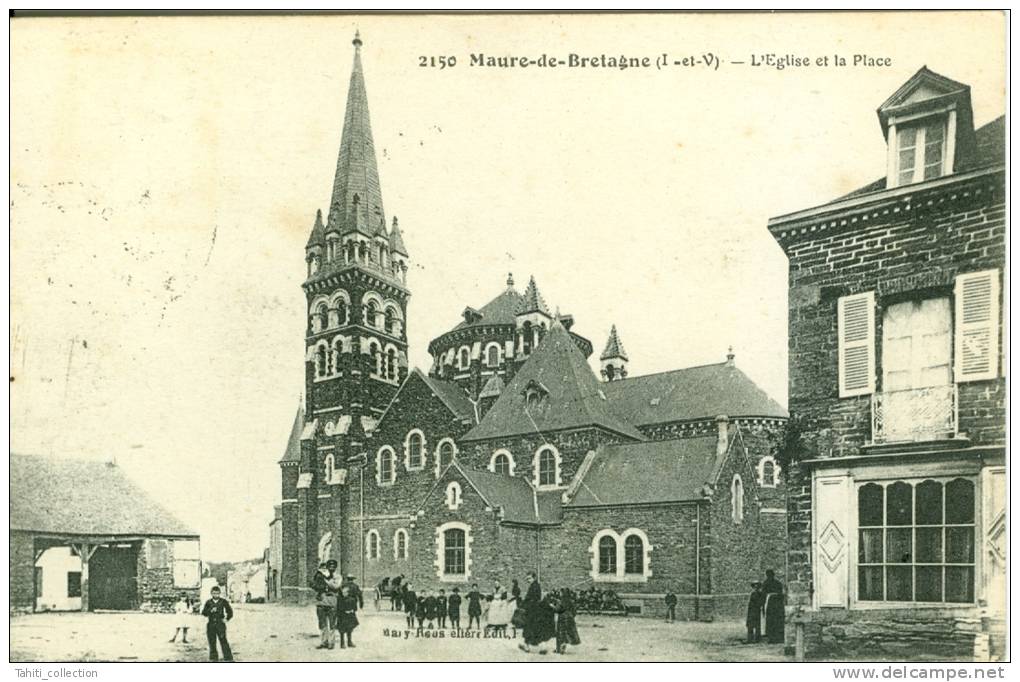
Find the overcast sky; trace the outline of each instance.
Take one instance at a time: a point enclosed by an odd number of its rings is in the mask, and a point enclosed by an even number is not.
[[[521,291],[532,274],[549,304],[575,316],[576,328],[600,349],[615,322],[636,375],[721,361],[732,344],[738,365],[780,402],[786,402],[786,259],[765,228],[769,217],[827,201],[883,175],[886,150],[874,110],[922,65],[970,85],[978,126],[1004,112],[1004,21],[997,15],[831,15],[577,16],[573,17],[18,19],[11,24],[12,449],[19,452],[115,459],[159,500],[202,534],[205,559],[240,559],[261,554],[280,487],[278,466],[302,387],[304,245],[317,208],[327,209],[338,151],[356,26],[364,38],[363,61],[387,217],[398,216],[411,257],[409,331],[411,363],[428,370],[427,342],[454,325],[466,304],[477,308],[499,293],[511,271]],[[721,68],[500,70],[469,67],[469,55],[512,55],[718,55]],[[861,54],[892,59],[891,68],[772,68],[727,64],[767,53],[810,57]],[[419,56],[456,56],[455,68],[420,68]]]

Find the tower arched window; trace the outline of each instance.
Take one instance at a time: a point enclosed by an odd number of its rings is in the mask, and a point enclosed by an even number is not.
[[[466,347],[462,347],[459,352],[459,357],[458,362],[460,369],[468,369],[470,366],[470,350]]]
[[[334,477],[335,465],[335,459],[333,454],[330,453],[326,455],[324,462],[324,480],[327,484],[332,481]]]
[[[337,324],[339,326],[347,325],[348,320],[348,307],[346,301],[341,299],[336,302]]]
[[[779,483],[779,478],[780,468],[772,456],[765,456],[758,462],[758,482],[761,487],[776,487]]]
[[[346,260],[348,263],[356,261],[356,243],[352,241],[348,242],[346,250]]]
[[[601,575],[615,575],[617,572],[617,542],[616,538],[610,535],[604,535],[599,539],[598,546],[598,573]]]
[[[525,321],[522,326],[523,354],[526,355],[530,353],[532,346],[533,340],[532,323],[529,321]]]
[[[396,381],[397,377],[397,373],[398,369],[397,364],[397,351],[393,348],[388,348],[386,355],[386,375],[388,379]]]
[[[365,323],[367,326],[375,328],[377,325],[377,320],[379,311],[378,304],[374,301],[369,301],[366,306]]]
[[[487,347],[486,354],[486,365],[491,368],[499,367],[500,361],[500,349],[498,344],[491,344]]]
[[[407,530],[400,528],[395,531],[393,543],[394,545],[394,559],[399,560],[406,560],[408,557],[408,548],[409,540]]]
[[[321,345],[316,346],[315,357],[315,378],[320,379],[326,377],[328,374],[328,358],[326,346],[319,344]]]
[[[392,308],[386,308],[384,315],[384,328],[387,333],[393,335],[396,333],[396,320],[397,318],[395,312]]]

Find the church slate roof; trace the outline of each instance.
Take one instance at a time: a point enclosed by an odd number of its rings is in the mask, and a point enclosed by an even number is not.
[[[457,330],[476,326],[493,325],[515,325],[517,309],[522,305],[523,297],[509,285],[505,290],[478,310],[481,316],[471,321],[464,320],[453,329]]]
[[[703,499],[702,492],[705,485],[712,482],[717,464],[717,436],[600,446],[595,452],[595,457],[576,486],[576,492],[565,506],[569,508],[605,505],[620,505],[687,501]]]
[[[486,470],[471,469],[458,464],[458,468],[461,472],[492,507],[501,507],[504,521],[512,523],[537,524],[555,524],[561,520],[561,491],[537,491],[523,478],[493,473]]]
[[[607,385],[597,380],[583,355],[562,325],[554,321],[538,346],[480,422],[462,438],[466,441],[593,426],[597,426],[641,441],[643,437],[635,427],[612,412],[604,389]],[[525,402],[525,392],[530,385],[546,393],[538,407],[527,409]]]
[[[414,372],[418,374],[458,419],[475,421],[475,413],[474,406],[465,390],[455,382],[431,377],[415,368]]]
[[[130,480],[118,466],[105,462],[15,454],[10,454],[10,530],[73,535],[110,536],[157,536],[198,537],[198,533],[188,527],[155,501],[139,486]]]
[[[284,454],[279,463],[301,462],[301,439],[304,426],[304,409],[303,405],[299,405],[295,417]]]
[[[752,417],[787,418],[789,413],[740,370],[727,362],[706,365],[635,377],[603,383],[602,388],[608,398],[609,408],[622,418],[638,426],[711,417],[720,415]]]
[[[391,251],[405,256],[409,256],[403,241],[396,217],[394,217],[389,236],[389,247]]]

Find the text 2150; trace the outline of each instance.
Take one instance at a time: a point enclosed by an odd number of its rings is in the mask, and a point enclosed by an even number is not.
[[[446,69],[456,66],[457,62],[457,57],[450,55],[452,56],[419,56],[419,67]]]

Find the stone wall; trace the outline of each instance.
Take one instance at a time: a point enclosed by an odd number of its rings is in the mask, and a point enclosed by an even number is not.
[[[34,568],[35,563],[34,544],[33,536],[29,533],[10,531],[9,536],[9,607],[12,614],[17,613],[30,612],[34,609],[35,599]]]

